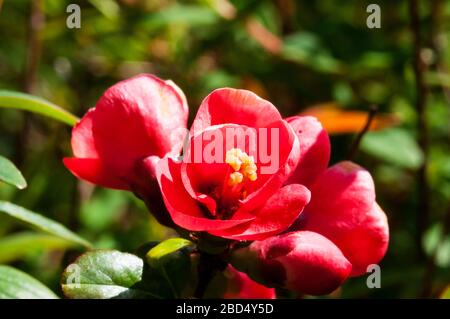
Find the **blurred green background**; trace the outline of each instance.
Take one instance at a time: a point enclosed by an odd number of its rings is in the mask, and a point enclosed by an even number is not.
[[[351,279],[330,297],[381,297],[385,298],[440,297],[450,281],[450,146],[450,72],[450,1],[419,1],[422,46],[420,57],[425,66],[423,73],[426,90],[426,112],[422,117],[428,125],[427,152],[417,144],[419,115],[416,106],[417,92],[413,64],[413,35],[407,1],[375,1],[381,8],[381,29],[368,29],[366,6],[373,1],[311,1],[279,0],[273,1],[201,0],[193,1],[151,0],[0,0],[0,88],[31,93],[45,98],[80,116],[95,103],[105,89],[120,80],[144,72],[171,79],[185,91],[189,103],[191,121],[202,99],[213,89],[226,86],[249,89],[274,103],[285,117],[294,115],[320,103],[320,111],[332,107],[344,111],[327,122],[332,140],[332,163],[346,159],[350,147],[361,126],[350,114],[350,110],[368,111],[370,105],[377,105],[380,113],[395,118],[396,125],[381,125],[383,129],[364,136],[359,151],[353,160],[369,169],[375,179],[378,201],[389,218],[391,237],[389,250],[381,265],[381,289],[367,289],[365,277]],[[70,128],[52,120],[16,110],[0,109],[0,154],[10,159],[21,169],[30,186],[22,191],[0,183],[0,198],[39,212],[62,223],[94,243],[97,247],[133,251],[143,242],[173,235],[171,231],[157,224],[140,201],[128,193],[97,188],[75,179],[62,165],[62,157],[70,155]],[[61,243],[31,234],[21,226],[0,216],[0,263],[11,264],[29,273],[59,292],[58,282],[62,270],[77,252]],[[71,2],[81,6],[81,29],[66,28],[66,8]],[[425,184],[418,179],[425,160],[427,168]],[[339,129],[344,123],[351,128],[338,135]],[[422,203],[424,190],[428,189],[427,204]]]

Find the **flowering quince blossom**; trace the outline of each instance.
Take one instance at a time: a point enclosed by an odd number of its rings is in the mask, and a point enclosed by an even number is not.
[[[162,209],[157,183],[152,172],[159,159],[169,154],[178,155],[181,150],[184,131],[187,124],[188,110],[186,99],[181,90],[171,81],[164,81],[154,76],[145,74],[122,81],[107,89],[94,108],[91,108],[73,129],[71,143],[74,157],[64,159],[64,164],[75,176],[101,186],[117,189],[134,191],[139,197],[143,198],[153,211],[158,212]],[[164,216],[155,214],[159,221],[165,224],[170,224]]]
[[[188,112],[186,100],[181,90],[169,81],[163,81],[151,75],[141,75],[121,82],[108,89],[93,109],[88,112],[72,131],[73,158],[67,158],[63,161],[70,171],[78,177],[102,186],[132,191],[146,202],[159,221],[167,225],[193,232],[203,232],[232,241],[254,241],[248,246],[231,252],[231,264],[227,270],[245,283],[244,296],[273,296],[250,278],[269,287],[283,287],[305,294],[326,294],[340,286],[348,277],[364,274],[367,266],[380,261],[386,252],[389,234],[386,216],[375,201],[374,183],[369,172],[350,162],[342,162],[328,168],[330,145],[327,133],[315,118],[299,116],[283,119],[274,105],[249,91],[226,88],[215,90],[207,96],[200,106],[182,150]]]
[[[253,93],[245,90],[219,89],[213,92],[202,102],[191,129],[191,137],[183,161],[177,161],[169,156],[158,162],[157,175],[166,206],[175,224],[190,231],[204,231],[216,236],[237,240],[250,240],[263,239],[286,230],[291,226],[310,199],[310,192],[305,186],[298,184],[283,185],[299,162],[300,150],[299,141],[294,131],[271,103],[260,98]],[[268,155],[271,148],[275,164],[265,165],[260,161],[263,156],[255,157],[251,153]],[[207,149],[213,144],[215,160],[200,157],[208,154]]]

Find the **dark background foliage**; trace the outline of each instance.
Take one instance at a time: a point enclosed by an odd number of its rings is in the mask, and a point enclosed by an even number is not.
[[[420,32],[414,32],[408,1],[375,1],[382,9],[382,29],[369,29],[366,25],[368,1],[306,1],[284,0],[271,1],[203,0],[180,1],[166,0],[0,0],[0,88],[28,92],[45,98],[80,116],[93,105],[105,89],[119,80],[144,72],[172,79],[187,94],[191,121],[201,101],[212,89],[227,86],[250,89],[273,102],[284,116],[295,115],[316,104],[336,105],[343,110],[369,111],[369,105],[377,105],[381,113],[395,114],[399,124],[365,135],[354,160],[370,170],[375,179],[378,201],[389,218],[391,237],[389,250],[381,265],[381,289],[367,289],[365,277],[350,280],[330,297],[439,297],[450,281],[450,240],[449,235],[450,167],[449,130],[450,73],[450,0],[419,1]],[[171,231],[157,224],[139,201],[127,193],[98,188],[75,179],[62,165],[62,157],[70,155],[70,128],[51,120],[13,110],[0,109],[0,154],[10,159],[21,169],[30,186],[22,192],[0,183],[0,198],[34,210],[61,222],[91,241],[98,247],[134,251],[141,243],[174,235]],[[9,263],[33,275],[57,291],[60,273],[77,252],[37,241],[27,242],[21,225],[0,217],[0,263]],[[346,159],[355,134],[332,134],[332,163]],[[81,29],[66,28],[66,7],[70,2],[81,5]],[[414,66],[418,57],[423,63],[420,73],[425,82],[418,86]],[[344,114],[332,120],[336,126],[353,121]],[[421,50],[414,50],[414,36],[421,36]],[[425,97],[425,103],[417,102],[418,96]],[[12,256],[6,249],[14,244]]]

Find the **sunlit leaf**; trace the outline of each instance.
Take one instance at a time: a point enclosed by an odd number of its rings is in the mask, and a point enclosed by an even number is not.
[[[383,161],[403,168],[416,169],[423,163],[423,155],[417,143],[414,139],[411,134],[402,129],[396,128],[397,129],[392,129],[368,133],[363,139],[360,146],[363,151]]]
[[[164,259],[164,258],[177,251],[183,248],[192,246],[194,244],[186,239],[180,238],[172,238],[164,241],[160,243],[154,247],[148,252],[146,256],[149,263],[153,266],[160,264]]]
[[[299,115],[309,115],[317,117],[329,134],[340,134],[357,133],[361,131],[367,122],[368,112],[342,109],[333,103],[315,106],[305,110]],[[397,125],[399,123],[399,119],[394,114],[377,114],[373,119],[369,130],[379,130]]]
[[[119,15],[120,9],[120,8],[116,1],[112,0],[89,0],[90,3],[105,16],[110,19],[114,19],[115,18]]]
[[[69,241],[88,248],[93,246],[88,242],[62,225],[48,218],[28,210],[24,208],[8,202],[0,201],[0,213],[5,214],[30,226],[36,229]]]
[[[8,263],[22,258],[37,252],[72,248],[78,246],[70,241],[51,235],[33,232],[22,232],[20,233],[16,233],[0,239],[0,263]]]
[[[55,119],[72,126],[78,121],[78,118],[69,112],[54,104],[41,98],[32,95],[19,92],[0,90],[0,107],[10,108],[24,110],[29,111],[46,116]]]
[[[4,157],[0,156],[0,181],[2,181],[8,184],[15,186],[20,189],[24,189],[27,185],[26,181],[21,173],[13,163]]]
[[[0,299],[58,299],[58,297],[49,289],[36,279],[23,272],[9,266],[0,265]]]
[[[72,264],[67,267],[62,276],[62,290],[67,297],[74,299],[82,299],[86,298],[99,299],[122,298],[126,299],[131,298],[157,298],[157,296],[136,286],[142,280],[144,264],[142,260],[134,255],[117,251],[108,251],[94,251],[86,253],[80,257]]]

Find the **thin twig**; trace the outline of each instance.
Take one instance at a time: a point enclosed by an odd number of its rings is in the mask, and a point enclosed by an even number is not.
[[[416,108],[418,116],[418,143],[423,153],[424,159],[422,164],[418,171],[418,195],[419,201],[417,215],[417,226],[416,243],[420,259],[425,260],[425,253],[422,246],[422,238],[428,224],[429,216],[429,190],[427,177],[428,157],[428,128],[426,118],[426,108],[428,89],[425,83],[425,79],[426,65],[421,56],[421,45],[419,9],[418,0],[410,0],[409,4],[410,24],[411,32],[413,36],[413,56],[414,54],[413,64],[415,77],[416,95]]]
[[[42,51],[42,46],[41,31],[44,25],[44,15],[42,6],[43,6],[42,0],[35,0],[31,2],[31,10],[29,18],[28,26],[27,43],[27,51],[25,68],[24,77],[24,90],[28,93],[32,93],[34,89],[36,78]]]
[[[359,132],[351,146],[350,150],[349,150],[347,158],[351,161],[355,156],[359,148],[361,142],[364,136],[368,131],[375,116],[378,111],[378,107],[376,105],[372,105],[369,110],[367,120],[362,130]]]
[[[30,2],[29,7],[29,14],[27,27],[26,50],[26,54],[23,75],[23,90],[28,93],[34,93],[35,89],[38,68],[39,66],[42,49],[42,43],[41,32],[44,22],[44,15],[42,6],[43,4],[42,0],[35,0]],[[28,139],[31,129],[32,120],[30,114],[26,113],[24,116],[24,127],[20,134],[17,137],[17,145],[20,145],[17,151],[17,157],[16,161],[20,165],[23,163],[26,157],[27,150],[26,150]]]

